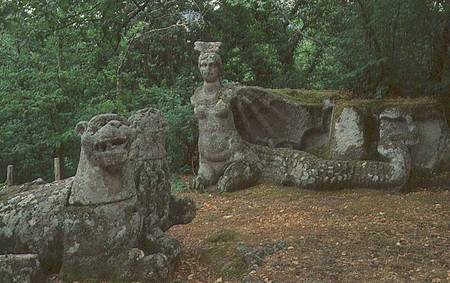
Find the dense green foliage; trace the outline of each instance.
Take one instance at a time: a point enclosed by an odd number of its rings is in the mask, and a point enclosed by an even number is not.
[[[448,1],[410,0],[362,0],[354,1],[316,0],[312,1],[292,0],[228,0],[216,1],[194,0],[189,1],[151,0],[117,1],[107,0],[21,0],[17,1],[6,0],[0,2],[0,119],[2,126],[0,133],[0,172],[5,172],[7,164],[15,164],[18,183],[38,177],[51,179],[52,159],[57,156],[64,158],[66,175],[74,175],[79,151],[79,140],[72,131],[77,122],[102,112],[117,112],[127,114],[147,106],[154,106],[164,111],[171,127],[168,134],[167,146],[173,170],[188,170],[195,158],[195,124],[188,98],[200,83],[196,68],[196,55],[192,46],[195,40],[223,41],[224,79],[274,88],[340,89],[353,91],[357,95],[379,97],[394,95],[406,96],[444,94],[450,94],[449,47],[450,5]]]

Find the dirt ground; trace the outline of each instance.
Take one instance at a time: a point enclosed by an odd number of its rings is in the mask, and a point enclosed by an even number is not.
[[[261,185],[244,191],[222,194],[178,193],[193,198],[199,207],[195,220],[191,224],[174,227],[168,232],[181,241],[184,249],[182,259],[174,275],[173,282],[364,282],[450,282],[450,190],[417,191],[405,194],[368,190],[350,190],[331,192],[312,192],[292,188]]]

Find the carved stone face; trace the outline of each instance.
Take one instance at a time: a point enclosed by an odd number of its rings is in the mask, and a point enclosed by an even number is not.
[[[417,128],[415,124],[411,115],[402,113],[395,109],[387,109],[380,114],[380,142],[400,142],[408,146],[416,145],[419,141],[419,137]]]
[[[77,130],[81,135],[81,145],[89,161],[93,166],[97,166],[109,170],[114,170],[119,168],[128,160],[130,152],[130,147],[135,135],[135,130],[130,126],[128,121],[122,116],[114,114],[102,114],[94,117],[89,122],[77,126]]]
[[[210,83],[219,81],[220,77],[221,62],[220,57],[218,54],[214,53],[205,53],[200,56],[199,61],[199,66],[200,72],[202,77],[205,82]]]

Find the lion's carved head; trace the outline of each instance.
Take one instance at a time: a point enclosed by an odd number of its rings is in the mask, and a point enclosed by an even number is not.
[[[131,145],[135,137],[135,129],[133,129],[127,119],[117,114],[102,114],[94,117],[87,123],[86,122],[82,122],[77,125],[76,129],[81,137],[81,145],[88,159],[92,164],[92,165],[101,167],[107,170],[113,170],[117,167],[121,167],[129,158]]]
[[[130,198],[135,195],[135,189],[133,179],[133,161],[135,158],[134,142],[136,139],[136,131],[130,124],[126,118],[117,114],[101,114],[94,117],[88,122],[82,122],[78,123],[75,130],[81,137],[81,148],[80,159],[77,172],[73,183],[71,195],[69,199],[69,204],[80,205],[107,203],[118,201]]]

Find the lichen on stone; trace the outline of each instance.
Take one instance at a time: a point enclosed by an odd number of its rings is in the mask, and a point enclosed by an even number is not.
[[[2,199],[0,206],[0,254],[19,254],[34,253],[41,266],[36,268],[45,273],[59,273],[62,280],[71,281],[86,279],[109,280],[124,282],[140,281],[147,282],[167,282],[171,271],[180,254],[180,243],[163,232],[173,225],[191,222],[195,214],[195,206],[192,201],[175,198],[170,193],[169,173],[164,148],[164,129],[165,122],[160,112],[152,109],[145,109],[138,112],[128,120],[116,114],[104,114],[96,116],[89,121],[78,124],[76,129],[81,138],[81,156],[76,176],[66,180],[44,185],[33,186],[27,190],[15,192]],[[0,267],[0,276],[14,276],[4,270]],[[150,155],[148,149],[153,149]]]

